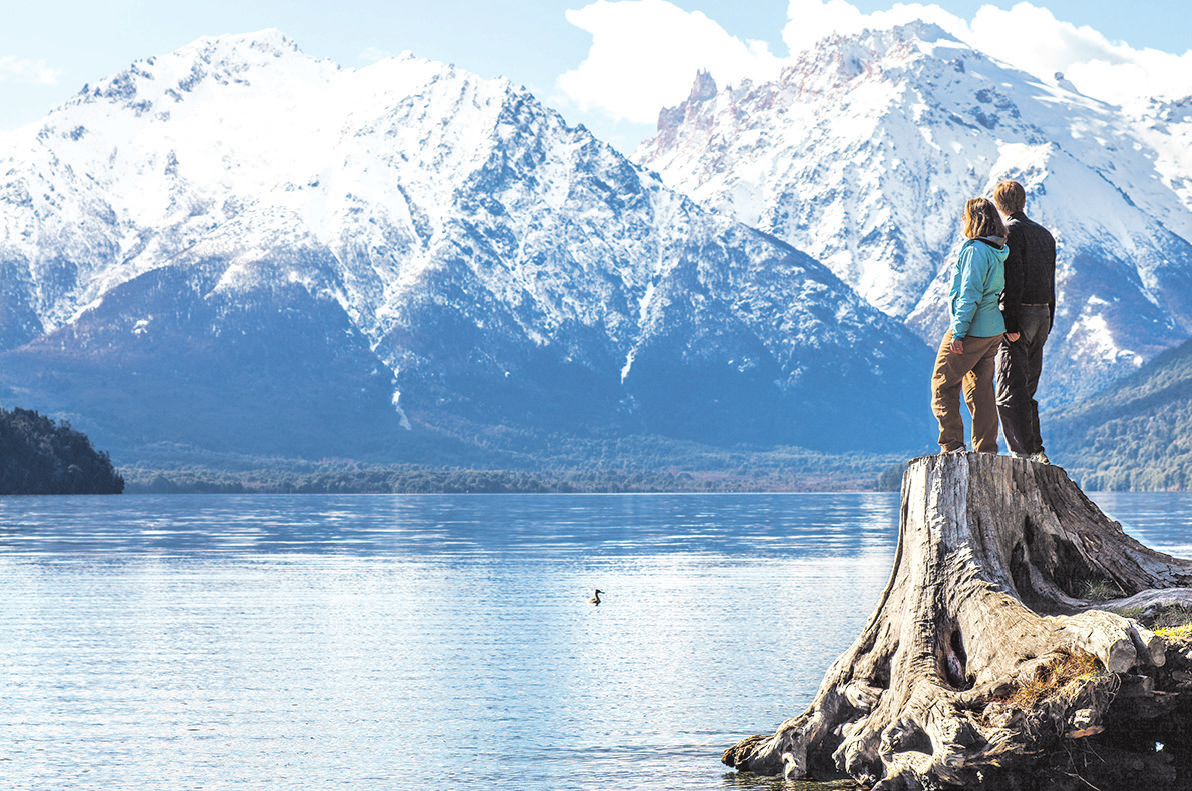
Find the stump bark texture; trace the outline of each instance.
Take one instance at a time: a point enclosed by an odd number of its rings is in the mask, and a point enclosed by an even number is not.
[[[961,453],[913,459],[903,478],[899,540],[891,577],[861,635],[828,671],[810,707],[771,734],[748,737],[726,751],[722,761],[738,770],[793,779],[850,776],[863,786],[878,789],[965,788],[1055,788],[1113,784],[1115,773],[1125,772],[1135,786],[1142,778],[1169,782],[1187,757],[1185,727],[1192,719],[1192,647],[1159,638],[1143,624],[1157,609],[1192,606],[1192,563],[1149,549],[1130,537],[1091,502],[1061,468],[1003,456]]]

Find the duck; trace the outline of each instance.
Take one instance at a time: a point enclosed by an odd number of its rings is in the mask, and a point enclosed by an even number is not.
[[[595,595],[587,601],[590,603],[597,606],[601,603],[600,596],[602,591],[598,589],[595,590]]]

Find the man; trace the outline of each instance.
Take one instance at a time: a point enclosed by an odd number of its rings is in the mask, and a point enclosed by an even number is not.
[[[1000,304],[1006,331],[996,358],[996,402],[1003,433],[1012,455],[1042,463],[1050,463],[1044,451],[1035,396],[1042,368],[1044,347],[1054,321],[1056,304],[1055,287],[1056,245],[1052,233],[1025,215],[1026,196],[1023,186],[1017,181],[1005,180],[994,188],[994,202],[1006,220],[1009,252],[1004,267],[1005,285]]]

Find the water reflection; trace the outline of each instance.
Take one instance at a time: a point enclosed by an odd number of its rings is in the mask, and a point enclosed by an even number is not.
[[[1121,523],[1123,530],[1147,546],[1181,558],[1192,558],[1192,493],[1182,492],[1089,492],[1090,498],[1111,518]]]
[[[894,494],[854,495],[297,495],[84,497],[80,498],[11,498],[0,501],[0,550],[61,559],[71,555],[156,554],[173,557],[220,554],[342,553],[349,554],[403,553],[463,558],[482,556],[548,556],[593,551],[605,556],[634,555],[646,552],[765,557],[844,554],[889,543],[890,518],[897,505]]]

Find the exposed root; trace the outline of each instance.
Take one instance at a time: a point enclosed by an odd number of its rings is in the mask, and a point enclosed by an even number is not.
[[[1006,789],[1089,787],[1116,782],[1114,771],[1099,768],[1105,755],[1139,765],[1135,775],[1159,779],[1184,758],[1174,750],[1157,750],[1163,733],[1184,745],[1192,741],[1192,703],[1180,702],[1192,696],[1192,627],[1169,624],[1159,616],[1192,606],[1192,564],[1144,548],[1103,515],[1059,469],[1003,457],[964,454],[913,460],[904,476],[902,522],[892,578],[860,637],[830,668],[811,707],[769,736],[750,736],[725,752],[723,762],[744,771],[795,779],[844,772],[864,787],[883,790],[979,787]]]

